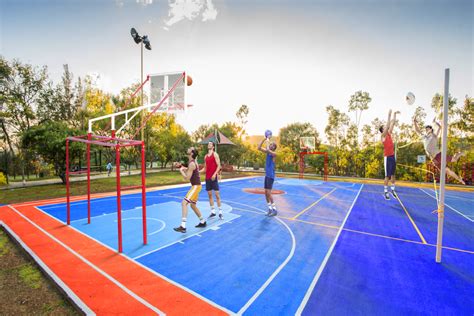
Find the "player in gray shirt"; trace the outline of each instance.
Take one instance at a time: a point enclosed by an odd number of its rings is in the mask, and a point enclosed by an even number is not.
[[[441,151],[438,145],[438,139],[441,129],[441,125],[435,120],[432,121],[437,125],[437,129],[436,133],[431,125],[425,125],[425,134],[423,134],[417,123],[416,118],[414,118],[413,122],[416,132],[422,136],[424,148],[427,154],[432,161],[433,165],[440,171],[441,169]],[[461,176],[457,175],[456,173],[446,166],[446,174],[457,180],[459,182],[466,185]],[[464,153],[459,152],[452,156],[447,155],[446,162],[456,162]]]

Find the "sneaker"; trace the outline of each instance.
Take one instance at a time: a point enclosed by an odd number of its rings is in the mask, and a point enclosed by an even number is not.
[[[223,220],[224,218],[222,213],[220,213],[219,216],[219,220]]]
[[[177,232],[186,233],[186,228],[185,228],[181,226],[178,227],[174,228],[173,229]]]
[[[395,190],[391,190],[391,193],[394,198],[398,198],[398,196]]]
[[[271,210],[273,211],[267,216],[276,216],[278,213],[276,209]]]
[[[390,200],[390,197],[388,192],[384,192],[384,196],[386,200]]]
[[[198,228],[202,228],[207,226],[207,223],[206,222],[202,223],[200,222],[199,224],[194,227]]]
[[[270,207],[265,215],[267,216],[271,216],[272,212],[272,210]]]
[[[208,218],[212,218],[216,216],[216,213],[211,213],[208,217]]]

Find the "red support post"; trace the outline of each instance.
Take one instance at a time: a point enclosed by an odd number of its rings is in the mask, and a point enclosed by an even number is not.
[[[146,173],[145,175],[146,170],[145,149],[145,144],[146,143],[142,142],[141,147],[141,157],[142,179],[142,210],[143,232],[143,242],[145,246],[147,243],[147,228],[146,207]]]
[[[121,209],[121,196],[120,175],[120,146],[118,143],[116,146],[116,172],[117,194],[117,211],[118,233],[118,249],[119,253],[122,253],[122,230]]]
[[[87,143],[86,155],[87,157],[87,205],[88,223],[89,225],[91,221],[90,216],[91,218],[91,203],[90,176],[90,143]],[[88,133],[87,137],[88,141],[92,141],[91,133]]]
[[[324,181],[328,181],[328,156],[327,152],[325,152],[324,157]]]
[[[66,139],[66,176],[65,174],[66,180],[66,184],[67,204],[67,225],[70,225],[70,195],[69,176],[69,141],[70,140]]]

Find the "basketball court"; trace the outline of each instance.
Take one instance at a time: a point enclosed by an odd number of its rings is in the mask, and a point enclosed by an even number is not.
[[[387,314],[439,312],[443,314],[469,314],[474,308],[470,293],[474,293],[474,223],[473,192],[447,190],[443,261],[440,265],[435,262],[437,216],[431,212],[437,208],[435,194],[428,188],[399,187],[399,199],[383,200],[383,187],[378,185],[285,178],[277,178],[274,188],[281,191],[274,197],[280,213],[275,217],[267,217],[265,199],[256,189],[263,186],[262,176],[221,182],[221,193],[223,200],[224,220],[210,219],[206,228],[193,228],[199,221],[192,212],[188,217],[188,231],[184,234],[172,231],[180,223],[181,201],[188,189],[188,184],[146,192],[148,244],[144,245],[142,237],[141,192],[122,195],[123,254],[118,253],[116,196],[98,195],[91,198],[91,223],[87,224],[87,201],[84,197],[71,200],[71,226],[66,225],[66,199],[3,206],[0,214],[2,223],[30,252],[86,312],[141,310],[145,313],[178,314],[182,313],[205,314],[213,313],[258,315],[327,314]],[[198,206],[206,217],[210,213],[206,192],[201,192]]]

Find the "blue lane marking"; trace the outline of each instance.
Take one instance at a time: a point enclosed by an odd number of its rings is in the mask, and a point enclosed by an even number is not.
[[[216,219],[208,220],[208,226],[205,228],[194,228],[200,222],[193,211],[189,210],[187,225],[187,230],[186,234],[174,232],[173,227],[179,226],[181,222],[181,203],[172,201],[155,205],[147,206],[147,226],[148,244],[143,246],[142,223],[142,209],[138,208],[122,211],[122,225],[123,253],[132,258],[134,258],[156,250],[167,245],[181,241],[190,236],[201,233],[211,228],[216,230],[221,225],[238,217],[237,215],[230,213],[231,207],[226,204],[222,205],[224,213],[224,221]],[[72,226],[76,228],[97,240],[115,249],[118,247],[117,240],[117,215],[114,213],[109,213],[91,219],[91,224],[87,224],[87,219],[82,219],[71,222]],[[205,217],[209,214],[209,208],[208,203],[198,202],[198,206]]]

